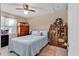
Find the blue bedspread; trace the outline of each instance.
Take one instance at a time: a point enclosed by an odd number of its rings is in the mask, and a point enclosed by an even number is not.
[[[39,54],[40,49],[41,49],[48,43],[48,39],[47,36],[41,36],[31,35],[27,35],[29,36],[18,37],[11,40],[10,41],[9,47],[9,51],[13,51],[22,56],[33,56],[37,54],[38,52]]]

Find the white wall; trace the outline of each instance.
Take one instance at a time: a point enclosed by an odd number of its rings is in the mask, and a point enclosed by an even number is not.
[[[73,56],[71,55],[75,56],[73,55],[79,55],[79,4],[75,3],[77,4],[69,4],[68,7],[69,7],[68,10],[68,27],[69,25],[68,31],[69,29],[68,36],[69,46],[68,51],[68,55]]]
[[[28,19],[27,21],[30,25],[30,28],[33,29],[47,29],[45,30],[49,29],[50,24],[54,22],[56,18],[57,20],[58,17],[62,18],[66,23],[67,21],[67,11],[69,10],[57,10],[59,11],[55,11],[47,14],[34,17]]]

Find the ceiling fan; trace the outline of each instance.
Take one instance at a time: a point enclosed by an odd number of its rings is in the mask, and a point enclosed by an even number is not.
[[[20,10],[29,11],[34,12],[36,11],[32,9],[32,7],[26,4],[25,5],[24,3],[22,8],[16,8],[16,10]]]

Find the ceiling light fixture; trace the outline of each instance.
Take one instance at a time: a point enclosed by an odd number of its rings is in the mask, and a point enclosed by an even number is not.
[[[27,15],[28,13],[28,11],[24,10],[24,14]]]

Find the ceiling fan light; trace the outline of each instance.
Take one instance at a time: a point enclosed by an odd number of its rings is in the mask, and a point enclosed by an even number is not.
[[[25,10],[24,13],[26,16],[28,13],[28,11]]]

